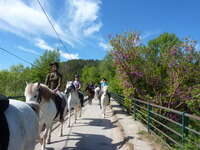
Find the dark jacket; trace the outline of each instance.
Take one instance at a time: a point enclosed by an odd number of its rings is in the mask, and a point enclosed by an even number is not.
[[[46,77],[45,83],[49,88],[53,90],[57,88],[59,90],[61,86],[62,76],[60,73],[56,72],[51,72],[53,73],[49,73]]]

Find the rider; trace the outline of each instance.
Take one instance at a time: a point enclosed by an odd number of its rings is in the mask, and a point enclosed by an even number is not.
[[[60,65],[56,62],[52,62],[54,63],[50,63],[51,68],[51,72],[47,75],[45,82],[45,83],[49,88],[53,90],[54,94],[55,93],[60,89],[61,85],[62,75],[58,72],[59,66]]]
[[[103,77],[100,83],[101,84],[101,88],[105,87],[103,86],[108,86],[107,80],[104,78]]]
[[[104,86],[108,86],[107,79],[106,78],[102,78],[101,83],[100,81],[101,90]],[[108,91],[109,103],[110,105],[110,98],[111,96],[109,92]]]
[[[83,103],[85,103],[83,101],[84,97],[82,93],[80,91],[81,87],[81,83],[79,79],[80,78],[78,74],[76,75],[75,76],[75,81],[74,79],[73,83],[78,93],[81,103],[81,107],[83,107]]]
[[[46,78],[45,83],[52,91],[53,89],[53,91],[55,98],[55,102],[58,112],[56,116],[57,116],[59,112],[60,114],[60,121],[63,121],[64,120],[64,116],[63,116],[65,105],[66,105],[65,102],[60,94],[59,90],[61,86],[62,76],[58,71],[59,67],[59,66],[58,62],[52,62],[54,63],[50,63],[51,70],[49,74],[47,74]]]

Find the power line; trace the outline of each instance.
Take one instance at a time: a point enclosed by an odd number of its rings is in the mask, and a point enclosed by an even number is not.
[[[40,1],[41,0],[37,0],[37,1],[40,6],[48,21],[56,34],[57,37],[59,41],[62,45],[66,51],[67,52],[69,52],[64,44],[64,43],[60,37],[59,33],[57,32],[53,24],[45,10]]]
[[[0,51],[1,50],[13,56],[14,56],[19,59],[33,66],[34,65],[30,62],[19,56],[15,55],[15,54],[10,52],[4,48],[0,47]]]

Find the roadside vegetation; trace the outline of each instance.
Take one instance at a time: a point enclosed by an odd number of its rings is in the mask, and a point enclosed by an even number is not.
[[[62,89],[63,91],[67,80],[72,80],[75,74],[80,74],[83,85],[83,90],[87,83],[92,83],[99,84],[102,77],[106,78],[108,80],[110,91],[125,96],[124,105],[130,109],[133,103],[133,98],[135,98],[162,106],[188,113],[200,116],[200,52],[198,48],[197,42],[188,38],[181,39],[174,34],[164,33],[152,40],[151,40],[144,44],[140,39],[140,34],[136,32],[128,32],[110,37],[110,44],[112,48],[108,53],[103,60],[71,60],[64,62],[60,62],[60,71],[63,76],[62,85]],[[46,74],[49,72],[49,63],[53,61],[60,61],[60,56],[58,50],[53,51],[47,51],[35,61],[31,67],[25,67],[22,65],[17,65],[13,66],[7,70],[0,70],[0,93],[9,96],[23,95],[26,82],[44,82]],[[164,115],[177,122],[181,122],[180,117],[175,114],[169,113],[165,111],[161,112],[158,108],[156,111]],[[200,123],[192,120],[189,120],[191,126],[198,131],[200,131]],[[195,149],[191,141],[185,142],[185,147],[189,149]],[[199,137],[189,134],[187,136],[193,141],[199,141]],[[172,126],[177,132],[181,132],[179,128],[167,122],[163,122],[168,126]]]

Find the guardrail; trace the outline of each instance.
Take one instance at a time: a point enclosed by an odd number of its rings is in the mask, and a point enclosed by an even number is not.
[[[165,107],[154,104],[134,98],[133,103],[131,109],[126,107],[124,104],[124,97],[116,94],[115,93],[111,93],[111,95],[114,99],[134,116],[134,119],[137,119],[143,122],[147,126],[148,132],[152,132],[161,137],[167,142],[170,147],[174,147],[174,146],[183,148],[187,146],[186,143],[188,142],[193,146],[187,150],[199,150],[200,148],[200,117],[183,112],[182,112]],[[192,136],[193,139],[189,138]]]
[[[25,99],[25,96],[9,96],[6,98],[11,99]]]

